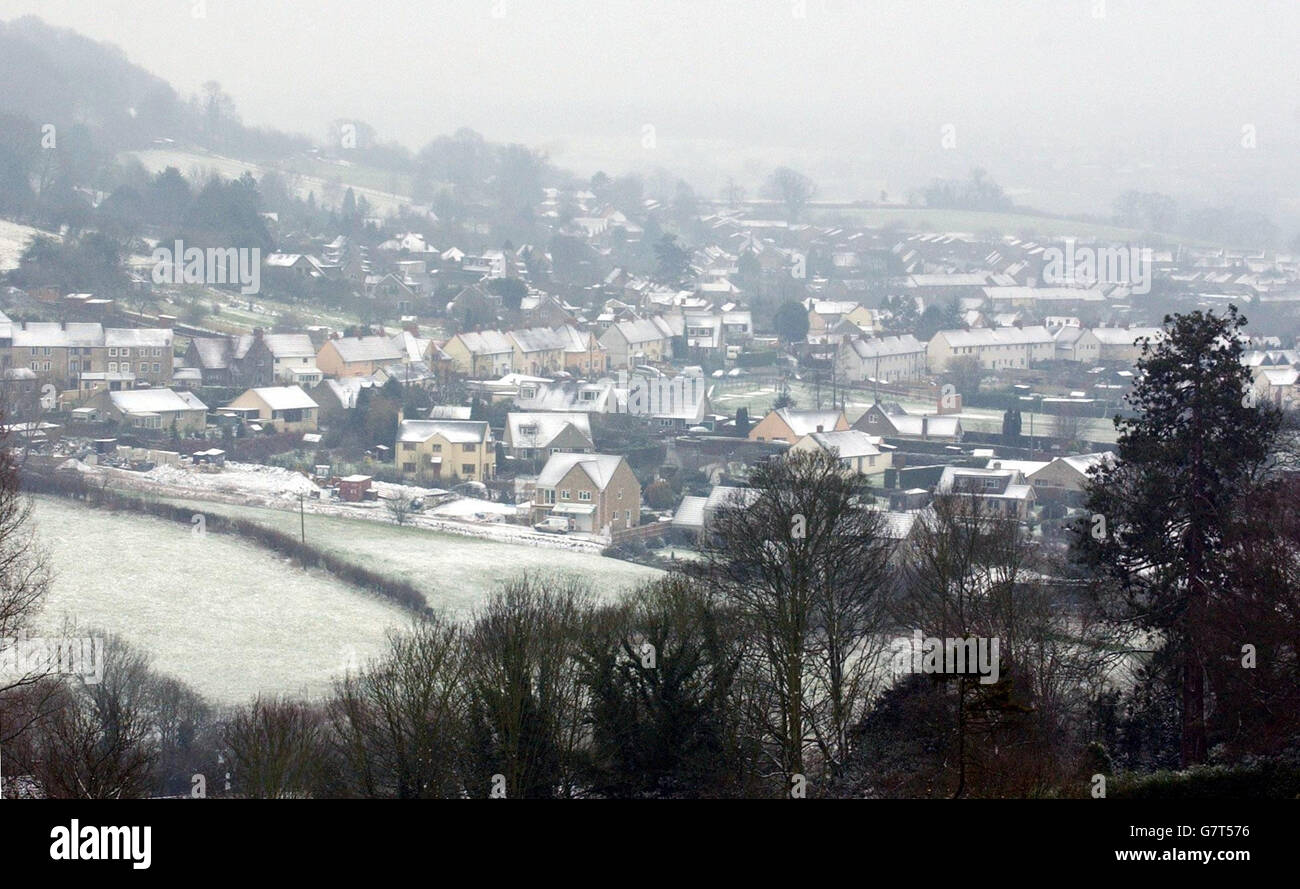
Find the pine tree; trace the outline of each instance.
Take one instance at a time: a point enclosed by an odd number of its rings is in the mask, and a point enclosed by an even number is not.
[[[1275,444],[1281,416],[1269,406],[1259,406],[1246,394],[1251,378],[1242,360],[1237,331],[1246,323],[1232,305],[1225,314],[1194,312],[1165,318],[1166,334],[1158,343],[1144,342],[1135,386],[1126,399],[1136,415],[1117,419],[1119,459],[1094,471],[1087,504],[1091,516],[1075,544],[1087,560],[1115,578],[1122,592],[1116,616],[1139,628],[1156,631],[1161,649],[1158,656],[1176,672],[1181,702],[1181,756],[1183,767],[1203,762],[1206,756],[1205,687],[1207,659],[1221,653],[1208,650],[1210,612],[1233,593],[1235,581],[1227,539],[1248,491],[1258,481]]]

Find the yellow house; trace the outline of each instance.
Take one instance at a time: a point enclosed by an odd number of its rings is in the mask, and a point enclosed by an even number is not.
[[[400,420],[394,457],[399,471],[431,480],[452,479],[471,481],[487,481],[495,476],[495,445],[489,425],[484,421],[433,419],[429,420]]]
[[[815,433],[843,431],[850,428],[846,418],[841,410],[798,410],[790,408],[782,408],[769,413],[749,432],[748,440],[760,442],[783,441],[793,444],[805,436]]]
[[[383,336],[364,336],[360,337],[346,337],[327,340],[316,355],[316,366],[325,375],[339,378],[351,376],[370,376],[385,365],[403,361],[408,355],[394,339]]]
[[[317,429],[319,406],[300,386],[282,386],[278,387],[261,387],[248,389],[227,406],[228,410],[273,426],[278,432],[313,432]]]
[[[476,378],[496,378],[514,371],[515,346],[509,337],[499,331],[491,330],[478,332],[462,332],[449,339],[441,348],[448,357],[455,371]]]
[[[565,351],[569,340],[562,332],[544,327],[508,331],[506,335],[513,346],[513,369],[520,373],[534,375],[550,372],[559,372],[565,368]]]

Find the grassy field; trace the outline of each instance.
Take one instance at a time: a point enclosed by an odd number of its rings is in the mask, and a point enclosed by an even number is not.
[[[156,669],[182,680],[216,703],[242,702],[261,692],[318,695],[328,692],[334,678],[380,655],[386,647],[385,631],[409,625],[409,613],[377,597],[364,594],[323,573],[303,571],[261,547],[222,534],[193,535],[188,527],[152,517],[88,508],[55,498],[35,497],[35,517],[40,543],[47,549],[56,576],[38,623],[49,633],[71,620],[81,627],[116,633],[152,655]]]
[[[572,573],[589,580],[597,597],[615,598],[643,580],[660,575],[660,570],[597,555],[476,538],[367,520],[309,514],[305,516],[306,538],[318,544],[333,541],[340,554],[363,566],[417,585],[431,605],[459,618],[468,616],[500,583],[523,572]],[[201,512],[247,518],[296,535],[300,530],[300,517],[295,511],[171,499]]]

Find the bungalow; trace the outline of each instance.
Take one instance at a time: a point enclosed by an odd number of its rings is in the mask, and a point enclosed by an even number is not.
[[[885,470],[892,465],[892,448],[884,444],[880,438],[855,429],[813,433],[800,439],[790,448],[789,453],[802,452],[818,452],[831,454],[837,457],[846,476],[863,475],[872,486],[883,487],[885,480]]]
[[[850,428],[842,410],[798,410],[791,408],[781,408],[770,412],[749,432],[748,439],[752,441],[783,441],[793,444],[803,437],[814,433],[846,430]]]
[[[495,476],[495,449],[490,426],[484,421],[435,419],[419,420],[402,419],[399,423],[396,442],[396,462],[401,472],[439,479],[454,479],[485,481]]]
[[[898,404],[875,402],[853,425],[854,429],[885,438],[928,441],[944,441],[959,442],[964,435],[959,419],[955,416],[931,415],[911,415]]]
[[[566,516],[572,519],[577,529],[589,533],[601,533],[634,527],[639,523],[641,487],[624,456],[578,453],[560,453],[551,455],[537,479],[532,519],[537,522],[548,515]]]
[[[179,392],[163,388],[145,389],[103,390],[92,399],[91,406],[98,417],[143,430],[174,431],[182,435],[203,432],[207,421],[207,406],[188,390]]]
[[[1014,469],[986,469],[946,466],[936,488],[936,495],[955,497],[961,511],[985,517],[1015,519],[1022,522],[1028,518],[1035,500],[1034,487],[1026,483],[1023,473]]]
[[[225,410],[274,427],[278,432],[313,432],[317,430],[319,406],[300,386],[291,386],[250,388],[226,406]]]

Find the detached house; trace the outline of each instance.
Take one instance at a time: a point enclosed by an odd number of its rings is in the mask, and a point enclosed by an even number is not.
[[[490,427],[483,421],[437,419],[421,420],[402,419],[399,424],[395,459],[400,470],[404,473],[439,479],[457,479],[469,481],[487,481],[495,476],[495,447]]]
[[[317,430],[319,409],[319,404],[298,386],[258,387],[247,390],[227,406],[224,410],[274,427],[278,432],[313,432]]]
[[[548,515],[565,516],[572,519],[577,530],[592,533],[621,530],[637,526],[640,519],[641,486],[624,457],[613,455],[564,453],[552,455],[537,478],[532,520],[539,521]]]
[[[134,389],[99,392],[92,400],[90,405],[98,418],[113,420],[123,425],[139,429],[166,432],[174,430],[181,435],[200,433],[205,429],[208,407],[191,392],[160,389]]]
[[[1023,521],[1029,517],[1035,498],[1034,488],[1026,483],[1022,473],[1014,469],[986,469],[946,466],[936,488],[936,494],[954,496],[962,512],[986,517],[1012,519]]]
[[[532,413],[512,412],[507,415],[503,443],[505,454],[522,459],[537,459],[559,453],[589,453],[595,450],[588,413],[554,413],[540,412]]]
[[[889,438],[928,441],[932,440],[957,442],[962,439],[963,432],[959,419],[954,416],[909,414],[899,404],[875,402],[853,425],[854,429],[873,435]]]
[[[790,453],[805,451],[821,452],[836,455],[846,476],[861,475],[866,477],[868,482],[874,486],[883,487],[885,480],[885,470],[892,465],[892,448],[883,444],[880,438],[854,429],[850,430],[815,433],[802,437],[790,449]]]
[[[798,410],[791,408],[783,408],[772,411],[750,430],[748,440],[760,442],[783,441],[791,444],[808,435],[824,432],[843,431],[850,428],[842,410]]]

